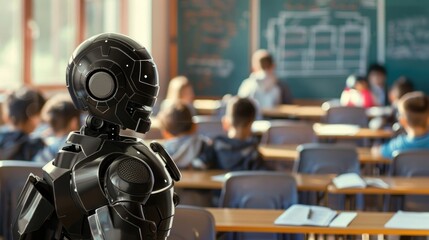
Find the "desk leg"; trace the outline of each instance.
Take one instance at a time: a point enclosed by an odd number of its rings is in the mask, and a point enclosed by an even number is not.
[[[382,234],[378,234],[377,236],[377,240],[384,240],[384,235]]]
[[[362,240],[370,240],[370,235],[368,234],[362,234]]]

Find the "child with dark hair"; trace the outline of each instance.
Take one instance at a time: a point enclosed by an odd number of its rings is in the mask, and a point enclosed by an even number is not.
[[[43,95],[38,91],[26,88],[22,88],[11,93],[7,98],[3,106],[3,112],[5,116],[5,122],[10,126],[1,132],[0,133],[0,160],[27,160],[29,161],[45,146],[42,140],[38,138],[32,138],[30,135],[40,123],[40,112],[45,102]]]
[[[68,135],[71,131],[75,131],[79,130],[80,124],[80,116],[81,112],[76,109],[68,95],[57,95],[48,100],[42,110],[42,118],[50,127],[52,131],[54,136],[50,137],[45,140],[47,146],[34,157],[33,160],[39,162],[48,162],[52,160],[56,155],[60,149],[64,146]]]
[[[372,64],[371,66],[370,64],[367,74],[367,78],[369,82],[370,88],[373,94],[378,105],[382,106],[386,105],[386,89],[385,91],[386,85],[387,72],[385,68],[385,67],[379,64]]]
[[[230,171],[251,170],[265,169],[265,167],[261,156],[258,150],[258,139],[252,135],[251,127],[255,119],[256,109],[252,101],[246,98],[233,97],[228,102],[225,115],[222,120],[223,127],[227,132],[227,136],[219,136],[213,139],[213,143],[209,149],[201,159],[207,169],[208,168],[222,169]]]
[[[341,104],[344,106],[349,106],[362,107],[367,108],[375,106],[376,104],[375,98],[370,90],[368,81],[365,77],[352,75],[347,78],[346,83],[346,89],[342,92],[341,97]]]
[[[394,138],[379,147],[374,147],[373,152],[386,158],[393,158],[394,151],[426,149],[429,149],[429,97],[421,92],[412,92],[404,95],[398,102],[398,121],[406,132]]]
[[[392,106],[396,107],[399,100],[399,99],[407,93],[414,91],[414,86],[412,82],[409,78],[402,76],[396,80],[391,87],[388,94],[389,100],[392,105]]]
[[[162,144],[180,169],[187,169],[196,167],[198,168],[199,161],[198,159],[202,152],[207,148],[208,140],[204,137],[197,134],[195,125],[192,119],[192,114],[186,103],[181,101],[174,102],[170,102],[163,105],[161,111],[158,115],[158,119],[163,137],[167,140]]]

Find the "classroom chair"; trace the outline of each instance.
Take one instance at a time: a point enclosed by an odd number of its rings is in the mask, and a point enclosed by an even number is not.
[[[389,172],[391,176],[413,177],[417,177],[422,176],[429,177],[429,150],[408,150],[394,153],[394,158],[390,167]],[[416,211],[429,211],[429,196],[415,195],[407,195],[399,198],[394,196],[386,196],[389,206],[393,206],[389,210],[393,211],[397,210]]]
[[[211,213],[204,209],[190,206],[178,206],[175,211],[174,220],[169,239],[174,240],[215,240],[216,238],[215,221]]]
[[[293,172],[308,174],[332,174],[355,173],[360,173],[360,165],[356,148],[348,145],[315,143],[299,145],[297,149],[298,153],[298,159],[295,163]],[[300,202],[307,204],[319,204],[323,196],[321,193],[308,192],[300,193]],[[335,209],[342,210],[346,208],[346,198],[342,195],[328,195],[329,202],[328,206]],[[353,208],[355,207],[361,209],[363,206],[363,195],[357,195],[356,200],[356,206],[350,206]]]
[[[295,179],[291,176],[285,173],[261,171],[242,171],[238,172],[232,172],[228,174],[227,178],[222,190],[219,203],[219,207],[230,208],[241,208],[264,209],[286,209],[293,204],[297,203],[298,197]],[[269,240],[292,239],[300,239],[301,235],[286,235],[270,233],[229,233],[225,235],[225,240],[235,240],[262,239]]]
[[[311,125],[305,122],[295,121],[281,120],[283,121],[272,121],[271,125],[267,131],[262,135],[261,144],[273,144],[277,145],[288,144],[302,144],[314,142],[316,138],[315,134]]]
[[[46,164],[26,161],[6,160],[2,160],[0,163],[0,210],[1,220],[0,218],[1,226],[0,233],[3,237],[3,239],[8,240],[12,239],[11,230],[11,225],[15,216],[15,211],[20,193],[30,173],[40,176],[42,176],[42,167]]]
[[[327,109],[327,113],[325,118],[325,122],[329,124],[350,124],[357,125],[363,128],[368,127],[368,119],[365,108],[358,107],[336,106],[334,107],[330,107]]]
[[[227,135],[222,126],[221,119],[221,118],[214,116],[195,116],[194,115],[193,120],[196,124],[198,133],[204,136],[211,138],[213,138],[220,135]]]

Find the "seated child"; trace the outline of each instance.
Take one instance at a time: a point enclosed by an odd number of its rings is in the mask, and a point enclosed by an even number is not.
[[[388,94],[388,97],[391,105],[396,108],[398,102],[401,97],[407,93],[414,91],[414,87],[413,84],[409,78],[402,76],[396,80],[391,87]]]
[[[172,79],[171,79],[169,83],[166,97],[162,105],[169,103],[180,101],[187,105],[193,116],[196,115],[196,111],[194,107],[193,108],[193,103],[195,96],[193,88],[191,83],[187,77],[183,76],[177,76]],[[161,105],[161,109],[162,111],[162,107]]]
[[[250,99],[245,98],[233,97],[228,103],[226,110],[226,114],[222,120],[223,127],[227,132],[227,136],[219,136],[213,139],[213,143],[209,149],[201,158],[204,167],[209,168],[222,169],[230,171],[251,170],[265,169],[265,167],[261,156],[258,150],[258,139],[252,135],[251,127],[256,115],[256,108]]]
[[[200,161],[196,161],[200,155],[207,147],[208,139],[196,133],[196,126],[193,122],[191,112],[185,103],[181,102],[171,102],[163,106],[157,118],[159,122],[161,131],[163,136],[166,140],[163,145],[172,158],[180,169],[187,169],[192,168]]]
[[[253,54],[252,59],[252,69],[253,71],[249,77],[243,81],[239,88],[238,92],[238,96],[245,98],[250,98],[254,100],[258,105],[261,109],[268,108],[272,108],[282,103],[282,90],[278,84],[278,80],[275,74],[275,67],[274,60],[271,54],[266,50],[260,49]],[[283,84],[284,89],[288,87]]]
[[[386,105],[386,93],[385,88],[387,76],[387,72],[384,66],[383,66],[379,64],[374,64],[370,65],[367,73],[367,77],[370,87],[371,90],[376,100],[377,104],[378,105],[382,106]]]
[[[392,139],[388,142],[380,146],[374,147],[372,150],[374,154],[380,155],[386,158],[392,158],[395,151],[419,149],[429,149],[429,97],[421,92],[412,92],[406,94],[399,100],[398,107],[398,120],[404,129],[406,133],[398,136]]]
[[[0,132],[0,160],[25,160],[30,161],[44,146],[43,141],[39,138],[32,138],[30,135],[40,123],[40,112],[45,102],[45,100],[41,93],[35,90],[26,88],[22,88],[11,93],[6,100],[3,107],[3,112],[5,116],[5,122],[9,125]]]
[[[341,97],[341,105],[346,106],[362,107],[367,108],[375,106],[376,104],[375,98],[369,88],[369,85],[366,79],[363,77],[351,75],[347,79],[346,85],[347,85],[346,89],[342,92]]]
[[[45,105],[42,110],[42,118],[50,127],[53,133],[53,136],[46,139],[45,142],[47,146],[35,156],[33,160],[37,162],[44,162],[46,163],[52,160],[56,155],[60,149],[64,146],[68,136],[71,131],[75,131],[79,130],[80,124],[80,111],[75,108],[69,96],[67,95],[56,95],[47,101]]]

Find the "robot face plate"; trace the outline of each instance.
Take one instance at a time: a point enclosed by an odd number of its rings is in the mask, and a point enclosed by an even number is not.
[[[79,109],[88,111],[90,115],[94,116],[98,118],[138,132],[144,133],[148,131],[150,127],[150,115],[158,93],[158,74],[156,66],[146,49],[128,37],[118,34],[108,33],[98,35],[91,38],[82,43],[74,52],[69,62],[66,75],[67,83],[67,87],[75,105]]]

